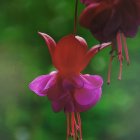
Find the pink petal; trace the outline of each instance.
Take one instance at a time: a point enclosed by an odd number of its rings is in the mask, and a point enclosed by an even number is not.
[[[69,78],[67,78],[63,79],[63,88],[68,89],[81,88],[83,88],[84,84],[84,82],[81,76],[79,75],[73,75]]]
[[[54,112],[58,112],[62,110],[64,110],[66,112],[74,112],[75,110],[74,104],[73,101],[70,96],[70,94],[69,92],[69,96],[67,96],[56,101],[52,101],[52,107],[54,111]]]
[[[75,92],[74,96],[76,101],[79,105],[86,106],[92,104],[90,105],[94,105],[99,101],[101,94],[102,90],[101,92],[101,87],[103,83],[103,81],[101,77],[96,75],[97,76],[84,75],[83,78],[85,78],[84,83],[84,87],[80,89],[76,89]]]
[[[65,112],[75,112],[76,110],[74,103],[72,100],[68,100],[70,101],[66,102],[64,109]]]
[[[37,94],[37,95],[42,96],[46,96],[47,94],[46,90],[52,87],[54,83],[54,80],[52,79],[54,79],[56,74],[50,74],[46,75],[43,75],[36,78],[29,84],[30,91],[31,90]]]
[[[102,94],[102,89],[100,88],[94,91],[95,92],[94,100],[89,104],[88,105],[82,105],[78,103],[75,104],[75,107],[77,112],[83,112],[90,109],[91,108],[96,105],[97,102],[100,100],[101,97],[101,94]],[[98,92],[96,93],[96,92]],[[98,93],[98,94],[97,94]]]
[[[47,90],[48,99],[52,101],[58,101],[63,99],[67,97],[69,93],[66,89],[64,89],[61,82],[57,81],[52,87]]]
[[[84,88],[86,88],[91,89],[89,88],[94,89],[100,88],[103,84],[103,80],[102,77],[97,75],[92,75],[86,74],[81,76],[84,78]]]
[[[52,101],[52,108],[54,112],[58,112],[62,110],[63,108],[64,110],[64,103],[59,101]]]
[[[44,33],[38,32],[40,36],[41,35],[42,36],[46,43],[46,45],[47,45],[51,55],[52,56],[54,52],[56,45],[56,43],[53,38],[48,35]]]

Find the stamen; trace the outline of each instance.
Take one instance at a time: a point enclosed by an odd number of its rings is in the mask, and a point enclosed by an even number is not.
[[[126,41],[126,36],[125,38],[124,34],[122,34],[123,44],[126,58],[127,64],[128,66],[130,64],[129,53],[128,54],[128,49]]]
[[[120,81],[122,77],[122,61],[120,61],[120,68],[118,78]]]
[[[71,132],[71,136],[74,137],[74,140],[75,140],[75,128],[74,129],[75,125],[74,127],[75,123],[73,111],[71,114],[71,130],[72,128]]]
[[[130,63],[130,61],[128,51],[126,40],[126,38],[123,33],[119,32],[118,31],[116,38],[116,40],[113,40],[112,43],[112,49],[110,53],[111,55],[109,65],[108,71],[108,75],[107,84],[110,84],[111,72],[112,65],[112,61],[114,57],[113,55],[115,54],[112,54],[116,51],[116,47],[118,50],[117,50],[118,52],[118,59],[120,64],[118,78],[120,81],[122,78],[122,74],[123,60],[124,59],[123,56],[122,51],[122,47],[124,47],[124,50],[126,59],[128,66]]]
[[[108,75],[107,82],[108,86],[110,83],[111,73],[112,65],[113,55],[111,55],[110,58],[109,66],[108,71]]]
[[[67,122],[67,135],[66,140],[69,140],[69,137],[72,137],[73,139],[74,140],[82,140],[82,134],[81,125],[81,121],[79,112],[69,112],[71,113],[66,112]]]
[[[70,123],[69,125],[70,119],[70,114],[68,113],[66,113],[67,123],[67,135],[66,140],[70,139],[69,138],[70,132]]]
[[[122,63],[123,59],[122,52],[122,46],[121,33],[118,33],[117,36],[118,50],[118,59],[120,62],[120,68],[119,72],[118,79],[121,80],[122,72]]]
[[[112,41],[112,48],[110,52],[110,59],[108,69],[108,74],[107,78],[108,76],[107,81],[108,86],[110,83],[111,76],[112,66],[112,62],[114,57],[115,57],[114,53],[116,50],[116,41]]]
[[[79,126],[78,129],[79,127],[80,139],[78,140],[82,140],[82,132],[81,127],[82,129],[81,122],[80,113],[77,113],[77,117]]]

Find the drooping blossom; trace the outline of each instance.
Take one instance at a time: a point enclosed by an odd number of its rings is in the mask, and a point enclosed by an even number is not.
[[[110,45],[110,43],[106,43],[99,45],[97,45],[93,47],[89,50],[88,49],[86,41],[81,37],[80,36],[76,36],[72,34],[65,36],[57,43],[48,35],[43,33],[38,33],[42,36],[46,43],[50,52],[53,64],[57,70],[50,73],[46,75],[42,75],[36,78],[29,84],[29,88],[38,95],[41,96],[47,96],[49,100],[50,100],[52,105],[52,109],[56,112],[58,112],[62,110],[66,113],[67,119],[67,140],[68,140],[69,136],[71,136],[76,140],[78,136],[79,138],[80,136],[80,140],[82,140],[81,125],[80,115],[79,112],[81,112],[85,111],[89,109],[97,103],[100,99],[102,91],[102,87],[103,81],[101,77],[97,75],[81,74],[81,71],[86,67],[90,60],[94,55],[98,53],[98,51],[104,48],[109,45]]]
[[[118,59],[120,63],[120,70],[118,79],[121,79],[122,64],[123,58],[122,51],[122,47],[124,47],[125,54],[128,65],[130,63],[127,46],[126,41],[126,37],[133,37],[137,34],[138,28],[140,24],[140,0],[82,0],[80,1],[86,5],[86,7],[80,16],[80,24],[84,27],[90,30],[94,37],[100,41],[101,42],[105,42],[112,41],[112,51],[110,60],[112,61],[113,57],[113,54],[114,50],[118,50]],[[110,63],[110,67],[109,72],[111,68],[111,61]],[[109,73],[109,78],[110,76],[110,71]]]

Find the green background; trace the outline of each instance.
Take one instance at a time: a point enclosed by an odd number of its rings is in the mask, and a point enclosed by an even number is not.
[[[58,113],[54,113],[51,108],[50,103],[46,97],[39,97],[28,89],[28,85],[35,77],[48,73],[54,69],[52,65],[50,55],[44,41],[42,39],[37,33],[39,31],[47,33],[57,41],[64,36],[73,32],[74,0],[44,0],[40,1],[34,0],[1,0],[0,3],[0,140],[65,140],[66,134],[66,122],[65,114],[62,112]],[[94,57],[86,69],[83,73],[96,74],[103,76],[104,80],[102,100],[97,105],[97,106],[86,112],[81,113],[83,132],[83,140],[140,140],[140,92],[140,38],[140,34],[139,32],[135,38],[127,40],[131,62],[131,66],[126,66],[126,62],[123,63],[123,76],[121,81],[117,80],[119,68],[119,64],[116,57],[113,62],[113,66],[111,80],[111,86],[106,84],[110,48],[104,50]],[[98,43],[92,36],[90,32],[78,26],[78,34],[86,39],[89,46],[90,47]],[[84,7],[80,2],[79,4],[79,13]]]

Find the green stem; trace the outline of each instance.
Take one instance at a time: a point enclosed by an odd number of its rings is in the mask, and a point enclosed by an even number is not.
[[[74,21],[74,33],[76,36],[77,28],[77,23],[78,11],[78,0],[75,0],[75,8]]]

